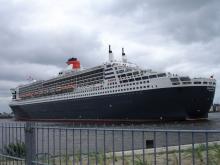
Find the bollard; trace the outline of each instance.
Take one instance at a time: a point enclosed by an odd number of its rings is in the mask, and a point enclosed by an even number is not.
[[[26,165],[31,165],[35,158],[36,152],[35,134],[34,123],[30,122],[26,122],[25,129],[25,140],[26,156]]]

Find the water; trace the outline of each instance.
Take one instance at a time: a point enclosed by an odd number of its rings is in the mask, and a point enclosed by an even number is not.
[[[193,130],[197,129],[210,130],[219,129],[220,127],[220,112],[217,112],[213,113],[209,113],[209,115],[208,120],[203,120],[197,121],[191,120],[193,121],[164,121],[148,122],[143,124],[125,125],[86,125],[81,126],[79,125],[75,125],[78,127],[96,127],[114,128],[138,128],[143,129],[141,128],[152,129],[175,129],[186,130],[193,129]],[[53,126],[71,127],[74,125],[71,123],[53,123],[49,122],[51,123],[43,123],[41,124]],[[13,120],[15,119],[0,119],[0,123],[22,123],[24,122],[15,121]]]

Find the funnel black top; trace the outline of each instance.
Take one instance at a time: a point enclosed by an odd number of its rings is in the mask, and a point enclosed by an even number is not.
[[[112,53],[111,46],[110,44],[109,47],[109,53]]]
[[[69,59],[67,60],[69,61],[77,61],[77,58],[71,58]]]
[[[122,56],[125,56],[124,49],[123,47],[122,50]]]

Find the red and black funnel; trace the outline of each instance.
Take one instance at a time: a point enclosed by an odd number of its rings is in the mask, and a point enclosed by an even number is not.
[[[73,64],[72,65],[72,69],[80,69],[80,61],[77,60],[77,58],[71,58],[67,60],[69,61],[65,62],[69,65]]]

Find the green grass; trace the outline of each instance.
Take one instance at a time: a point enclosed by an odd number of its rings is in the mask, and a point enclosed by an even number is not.
[[[105,155],[102,153],[90,153],[89,155],[85,154],[80,154],[78,151],[74,156],[70,155],[55,156],[49,155],[49,162],[55,165],[60,164],[60,159],[62,164],[72,165],[74,159],[75,164],[78,165],[82,162],[82,165],[86,165],[89,159],[91,165],[93,165],[97,163],[101,165],[106,161],[106,165],[112,165],[114,161],[115,165],[121,165],[124,160],[124,165],[132,165],[133,159],[132,155],[126,155],[125,154],[123,158],[122,155],[115,153],[115,155],[113,158],[113,153],[109,153]],[[203,144],[198,144],[200,145],[195,145],[194,150],[190,147],[186,149],[182,149],[179,153],[178,150],[169,150],[168,155],[168,164],[174,165],[178,165],[180,160],[179,159],[179,154],[181,155],[181,164],[187,165],[191,165],[193,161],[192,151],[194,151],[195,164],[201,165],[205,165],[207,160],[206,156],[207,154],[206,146]],[[220,165],[220,144],[209,144],[208,150],[209,164],[212,165]],[[134,159],[135,165],[150,165],[154,164],[154,153],[146,153],[144,162],[142,154],[135,154]],[[23,144],[8,144],[6,152],[12,156],[18,155],[22,157],[25,155],[25,150],[22,150],[25,148]],[[167,159],[166,158],[166,152],[164,151],[156,154],[156,164],[161,165],[166,164]],[[44,159],[38,161],[47,162],[48,157],[46,156]],[[6,161],[0,158],[0,162],[4,162]]]

